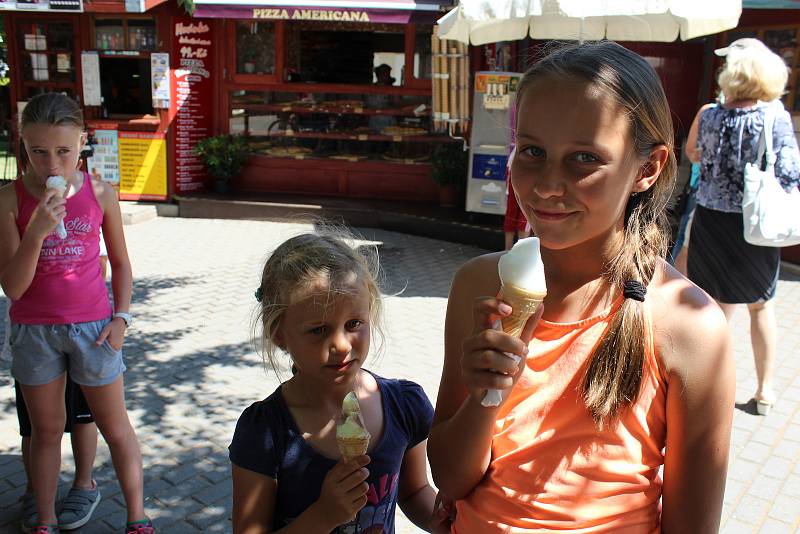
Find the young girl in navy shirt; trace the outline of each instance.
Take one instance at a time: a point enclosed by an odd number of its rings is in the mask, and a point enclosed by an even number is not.
[[[437,494],[428,482],[426,470],[426,445],[433,409],[423,389],[414,382],[383,378],[362,368],[370,347],[370,338],[381,319],[381,296],[370,260],[335,236],[305,234],[290,239],[278,247],[266,263],[256,297],[260,303],[259,324],[265,357],[276,370],[278,350],[290,355],[294,375],[267,398],[251,405],[239,418],[230,448],[233,476],[233,527],[235,533],[280,532],[393,533],[396,504],[419,527],[450,532],[444,509],[433,515]],[[336,441],[336,427],[345,395],[352,390],[356,394],[370,439],[367,454],[348,461],[342,460]]]

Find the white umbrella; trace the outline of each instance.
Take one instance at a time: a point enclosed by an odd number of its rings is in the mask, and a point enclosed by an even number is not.
[[[597,40],[604,38],[619,41],[649,41],[672,42],[680,36],[683,40],[724,31],[737,26],[742,7],[742,0],[459,0],[459,5],[439,20],[439,38],[456,40],[477,45],[494,42],[522,39],[528,34],[535,39]]]

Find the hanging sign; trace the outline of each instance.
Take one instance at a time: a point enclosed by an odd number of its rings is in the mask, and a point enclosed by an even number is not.
[[[207,22],[186,17],[176,18],[173,28],[173,42],[170,74],[172,82],[171,87],[170,113],[175,130],[175,138],[173,159],[175,163],[174,181],[174,193],[181,193],[206,189],[207,176],[203,163],[193,151],[198,141],[212,135],[213,129],[212,113],[213,107],[213,81],[214,68],[211,53],[213,34]]]

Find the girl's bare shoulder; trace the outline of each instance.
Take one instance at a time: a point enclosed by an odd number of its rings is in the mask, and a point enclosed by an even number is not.
[[[101,204],[105,209],[117,202],[117,192],[110,184],[101,179],[95,177],[90,174],[87,174],[96,197]]]
[[[471,259],[461,266],[454,276],[453,287],[453,291],[461,293],[468,293],[478,296],[495,295],[499,289],[500,281],[497,267],[499,259],[505,252],[504,251],[481,255]]]
[[[12,183],[0,187],[0,210],[3,213],[16,213],[17,207],[17,196],[13,181]]]
[[[651,311],[656,351],[667,371],[690,372],[706,358],[713,358],[726,350],[728,341],[728,327],[726,318],[714,299],[680,273],[665,261],[661,261],[646,295]]]

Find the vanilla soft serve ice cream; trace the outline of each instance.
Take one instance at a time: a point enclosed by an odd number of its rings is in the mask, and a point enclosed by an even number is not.
[[[541,304],[546,295],[547,291],[541,254],[539,239],[534,237],[518,240],[511,250],[502,256],[497,264],[501,283],[500,298],[512,307],[512,314],[501,319],[503,331],[515,337],[519,337],[527,321],[536,311]],[[501,400],[501,395],[499,390],[488,390],[482,401],[482,406],[498,406]],[[519,363],[520,357],[514,354],[506,354]]]
[[[539,239],[535,237],[529,237],[518,241],[508,252],[501,257],[498,263],[498,271],[503,288],[512,288],[516,290],[539,295],[545,295],[547,291],[541,254]]]
[[[357,398],[354,392],[349,392],[343,400],[342,405],[341,422],[337,425],[336,432],[337,444],[340,451],[345,462],[366,453],[371,436],[366,429],[361,415],[360,406]]]

